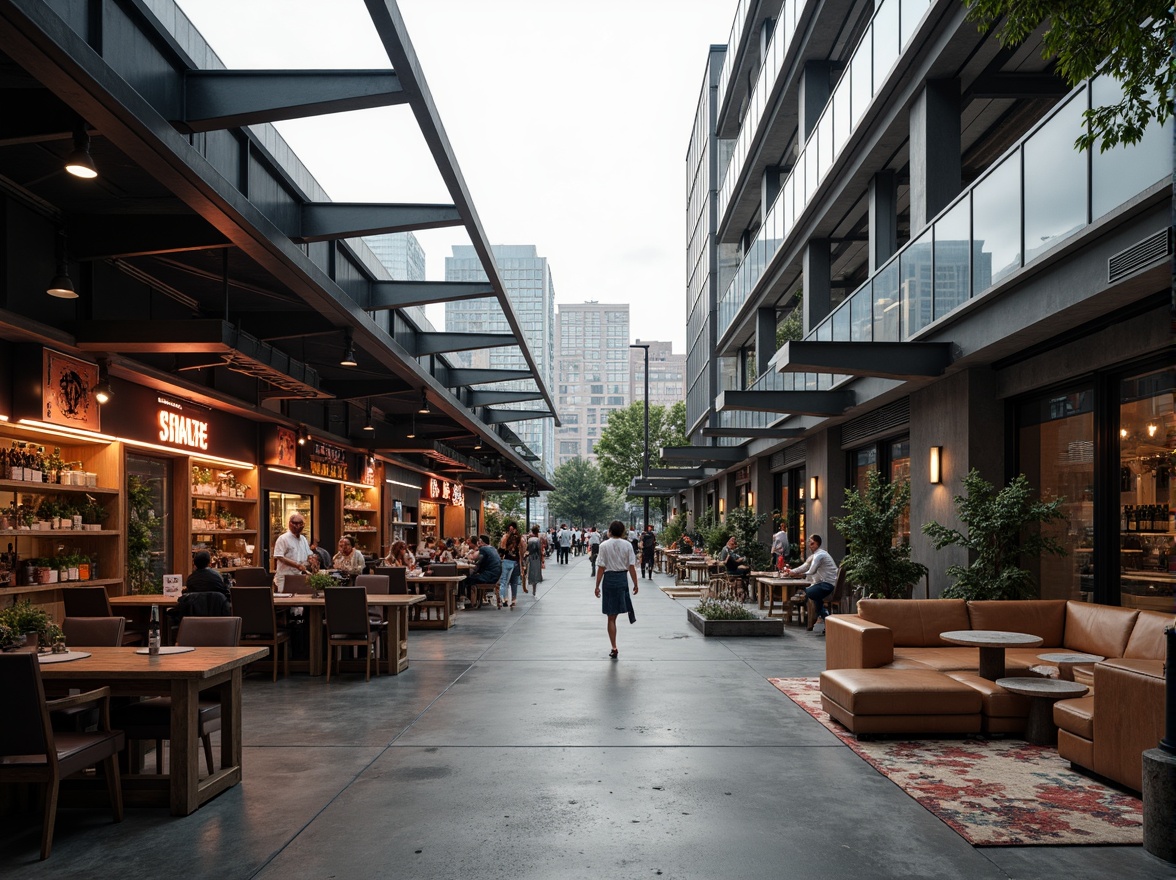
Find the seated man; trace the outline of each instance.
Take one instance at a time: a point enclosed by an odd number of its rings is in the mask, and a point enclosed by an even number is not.
[[[737,547],[737,540],[735,536],[731,536],[719,554],[718,559],[724,563],[727,574],[740,579],[739,593],[743,592],[750,569],[745,556],[739,553]]]
[[[497,551],[493,546],[488,535],[479,535],[473,571],[459,583],[458,591],[459,602],[471,600],[473,595],[471,589],[473,584],[497,584],[500,579],[502,570],[501,560]]]
[[[229,589],[219,573],[210,567],[211,557],[207,550],[199,550],[193,556],[195,569],[187,579],[185,592],[179,599],[173,616],[176,621],[185,616],[227,616],[230,612]]]

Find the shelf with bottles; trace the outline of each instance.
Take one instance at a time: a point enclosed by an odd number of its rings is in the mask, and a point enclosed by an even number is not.
[[[206,466],[197,459],[191,459],[190,532],[192,552],[203,549],[212,554],[214,567],[224,569],[257,566],[257,538],[259,527],[259,504],[252,484],[256,474],[254,469]]]
[[[219,501],[238,502],[256,504],[257,500],[253,486],[245,481],[251,479],[254,469],[223,467],[204,467],[194,460],[191,467],[191,493],[194,499],[214,498]]]

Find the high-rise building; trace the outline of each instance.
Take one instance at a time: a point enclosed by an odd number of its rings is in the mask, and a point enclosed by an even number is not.
[[[649,346],[649,402],[651,406],[659,405],[668,408],[684,400],[686,354],[672,352],[672,343],[667,341],[652,341],[637,339],[635,343]],[[634,402],[645,400],[645,354],[642,348],[630,348],[630,376],[629,399]]]
[[[409,231],[404,233],[393,233],[366,237],[364,240],[395,281],[424,281],[426,277],[426,254],[415,235]]]
[[[546,258],[539,256],[535,245],[497,245],[492,248],[496,264],[540,374],[550,386],[554,373],[555,347],[555,312],[552,274]],[[509,332],[505,316],[497,302],[489,297],[462,301],[447,302],[445,306],[445,327],[448,332],[473,332],[492,333]],[[555,467],[554,425],[551,419],[513,422],[508,425],[541,460],[534,465],[548,476]],[[450,357],[463,366],[505,369],[524,369],[527,365],[515,348],[491,348],[457,353]],[[445,280],[452,282],[480,281],[485,279],[480,260],[473,246],[453,246],[453,255],[445,259]],[[541,498],[532,504],[532,520],[545,523],[545,507]],[[533,384],[502,382],[492,386],[500,390],[525,390]],[[503,404],[499,408],[530,409],[532,404],[524,402],[517,404]]]
[[[556,402],[561,421],[557,439],[557,465],[580,456],[595,463],[594,446],[612,411],[630,404],[629,305],[586,302],[579,304],[560,304],[556,352],[557,374]]]

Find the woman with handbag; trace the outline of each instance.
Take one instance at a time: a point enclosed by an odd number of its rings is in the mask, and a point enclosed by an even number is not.
[[[543,581],[542,572],[545,567],[545,558],[543,550],[543,543],[538,525],[532,525],[526,546],[525,575],[522,579],[524,592],[528,592],[528,583],[537,597],[538,585]]]
[[[632,580],[634,596],[639,590],[636,568],[636,556],[631,543],[625,538],[625,525],[617,519],[609,525],[609,539],[601,543],[597,558],[595,595],[602,598],[602,613],[608,617],[607,630],[611,645],[610,658],[617,659],[619,655],[616,643],[616,617],[627,612],[631,623],[636,620],[626,582],[627,577]]]

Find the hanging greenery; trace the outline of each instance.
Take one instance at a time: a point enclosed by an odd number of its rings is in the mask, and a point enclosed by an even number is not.
[[[130,594],[162,594],[162,580],[156,580],[150,561],[150,553],[156,546],[162,521],[155,517],[150,490],[137,475],[129,475],[127,481],[128,513],[127,536],[127,582]]]

